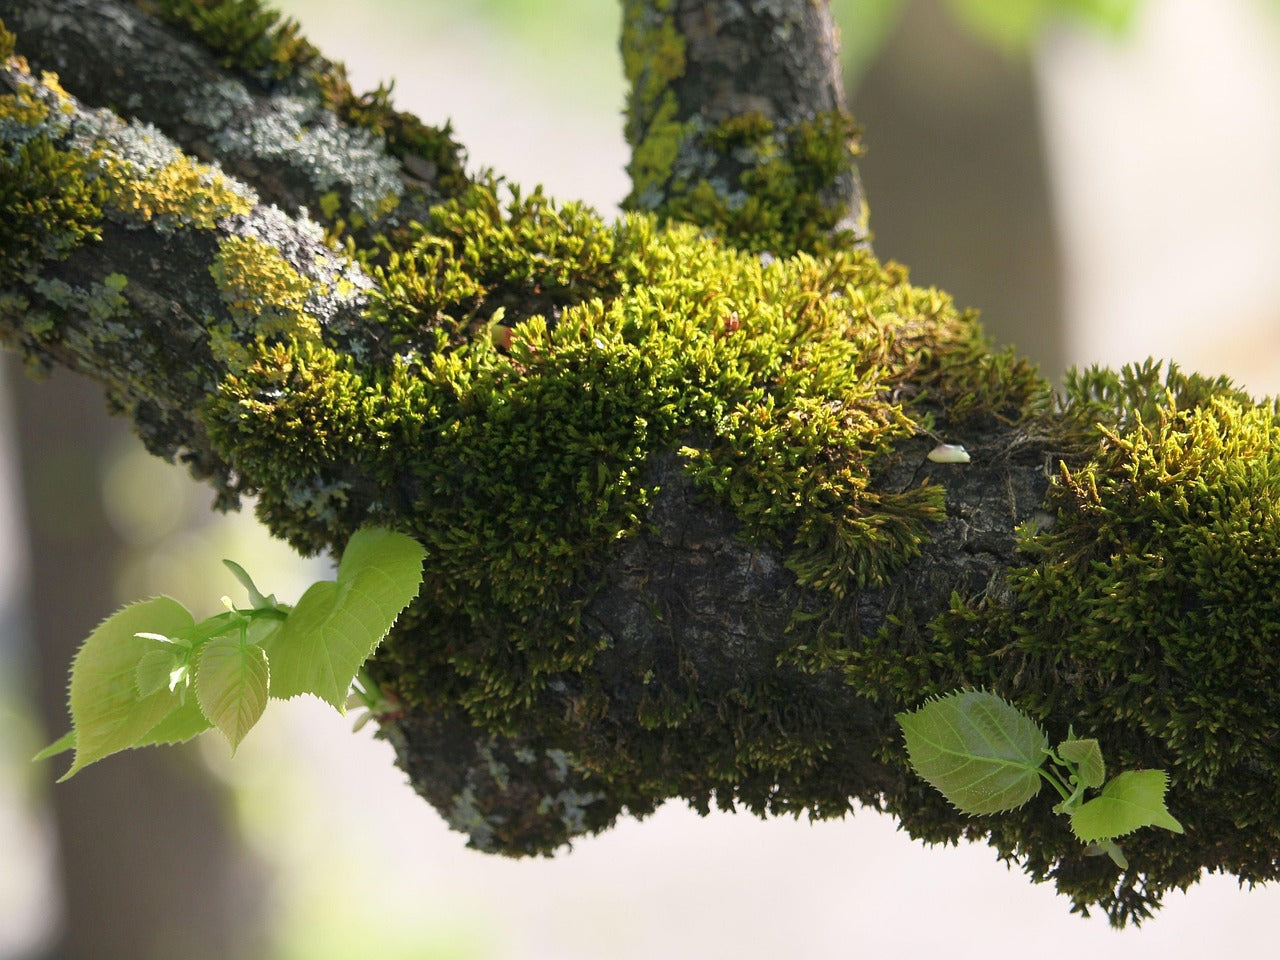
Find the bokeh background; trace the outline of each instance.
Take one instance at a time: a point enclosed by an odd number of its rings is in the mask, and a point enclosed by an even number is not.
[[[274,705],[235,758],[211,735],[179,749],[130,752],[53,787],[58,764],[29,764],[33,751],[63,731],[65,671],[77,641],[120,602],[164,592],[207,614],[236,586],[217,561],[233,555],[283,600],[326,571],[265,538],[248,512],[223,518],[209,513],[210,495],[175,468],[150,459],[120,424],[106,419],[97,391],[64,375],[34,384],[9,362],[0,422],[0,960],[402,960],[572,960],[598,958],[914,957],[938,950],[959,960],[1032,950],[1044,957],[1255,955],[1269,948],[1280,913],[1280,887],[1240,890],[1231,877],[1209,876],[1139,929],[1117,933],[999,863],[985,846],[925,849],[874,812],[826,823],[696,814],[671,803],[645,822],[628,821],[552,860],[508,861],[470,851],[404,783],[387,747],[314,701]],[[1210,373],[1228,373],[1259,396],[1280,391],[1280,3],[1257,0],[835,0],[844,31],[851,104],[866,130],[863,168],[879,255],[911,264],[914,277],[979,308],[996,339],[1018,345],[1055,378],[1068,364],[1117,364],[1155,355]],[[398,104],[436,122],[451,118],[472,163],[611,213],[626,191],[616,5],[608,0],[280,0],[326,54],[346,61],[358,89],[395,77]]]

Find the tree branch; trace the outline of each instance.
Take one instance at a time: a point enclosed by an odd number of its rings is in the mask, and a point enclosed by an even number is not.
[[[857,153],[854,124],[845,107],[834,24],[826,3],[723,0],[625,0],[621,49],[629,83],[626,134],[633,151],[629,170],[634,186],[623,207],[708,226],[748,249],[784,254],[834,243],[845,246],[868,243],[867,212],[853,158]]]
[[[154,130],[83,106],[0,47],[0,336],[38,364],[62,363],[99,379],[157,453],[181,453],[231,501],[251,491],[270,529],[303,550],[337,549],[362,523],[388,523],[428,548],[425,587],[370,666],[399,708],[382,727],[417,789],[484,850],[537,854],[669,799],[839,817],[860,803],[892,810],[915,835],[937,841],[977,836],[1118,922],[1144,917],[1165,890],[1189,884],[1207,867],[1262,881],[1280,874],[1280,663],[1274,648],[1280,548],[1277,413],[1218,382],[1149,367],[1082,375],[1056,400],[1022,360],[990,352],[971,316],[863,252],[842,247],[830,198],[853,188],[845,125],[831,122],[806,175],[816,96],[834,95],[828,68],[781,67],[764,93],[739,69],[721,86],[713,66],[779,42],[784,25],[823,43],[825,19],[791,21],[786,4],[715,5],[703,20],[689,4],[630,4],[624,49],[632,79],[633,204],[715,225],[733,242],[636,214],[610,226],[587,210],[516,191],[504,206],[491,182],[407,183],[425,128],[376,99],[328,95],[327,66],[279,28],[252,26],[237,53],[188,51],[167,26],[127,27],[117,40],[145,36],[204,73],[165,115],[164,96],[136,102],[192,149],[208,150],[294,212],[284,213],[218,167],[202,167]],[[965,821],[908,771],[893,713],[959,685],[987,686],[1021,705],[1059,737],[1070,724],[1099,738],[1115,766],[1169,769],[1171,805],[1188,836],[1133,836],[1127,874],[1086,853],[1044,802],[987,821]],[[371,177],[332,180],[269,148],[246,159],[231,133],[280,114],[284,96],[306,97],[310,150],[339,137],[370,146]],[[0,3],[5,18],[45,16],[37,45],[45,62],[74,66],[84,33],[61,23],[76,0]],[[661,172],[643,146],[666,124],[668,161],[719,143],[719,159]],[[392,195],[334,246],[365,190]],[[135,14],[105,3],[84,25],[110,32]],[[968,464],[931,462],[928,452],[942,440],[967,448]],[[249,119],[225,116],[227,83],[243,83]],[[303,204],[325,219],[331,238],[301,214]]]
[[[259,53],[247,67],[245,49],[217,52],[182,28],[181,4],[170,2],[133,3],[123,0],[0,0],[0,17],[23,38],[23,51],[36,69],[54,70],[88,107],[108,107],[157,127],[188,153],[253,187],[261,200],[296,215],[308,208],[372,233],[423,218],[429,207],[463,188],[461,150],[445,130],[434,129],[390,107],[386,89],[358,97],[351,89],[342,66],[328,61],[292,32],[278,28],[252,33]],[[169,23],[156,17],[156,11],[169,11]]]

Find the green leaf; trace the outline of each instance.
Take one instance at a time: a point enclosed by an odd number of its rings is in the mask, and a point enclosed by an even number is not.
[[[1168,782],[1168,774],[1162,770],[1125,771],[1111,779],[1103,788],[1100,796],[1083,804],[1070,813],[1071,827],[1076,836],[1084,842],[1100,842],[1124,835],[1145,826],[1158,826],[1180,834],[1184,832],[1182,826],[1168,811],[1163,800]]]
[[[196,696],[185,696],[180,705],[137,741],[133,746],[140,747],[158,745],[170,745],[184,743],[213,726],[200,709]]]
[[[260,592],[249,575],[241,565],[228,559],[223,559],[223,563],[247,591],[254,609],[267,609],[276,608],[280,606],[273,595],[265,596]]]
[[[284,699],[306,693],[313,694],[344,713],[347,692],[360,667],[385,636],[402,610],[417,596],[425,551],[413,538],[382,528],[368,528],[357,531],[350,539],[338,569],[337,580],[315,583],[305,592],[279,630],[263,641],[271,666],[270,696]]]
[[[162,689],[176,691],[178,685],[184,677],[183,665],[179,661],[179,650],[171,644],[157,644],[142,655],[135,669],[135,688],[139,697],[146,697]]]
[[[239,637],[222,637],[211,638],[202,648],[195,672],[195,687],[200,710],[228,739],[234,752],[245,735],[256,723],[264,711],[268,697],[269,673],[267,654],[262,647],[242,641]]]
[[[929,702],[914,712],[896,716],[904,732],[912,767],[961,811],[974,816],[1015,809],[1028,801],[1040,788],[1039,766],[1044,762],[1048,737],[1035,721],[1001,698],[984,691],[959,691]]]
[[[69,750],[74,750],[76,745],[75,731],[71,730],[41,750],[32,758],[33,762],[44,761]]]
[[[61,780],[67,779],[85,766],[115,752],[139,745],[142,738],[182,704],[181,697],[165,688],[141,697],[136,683],[138,664],[157,641],[136,635],[143,631],[172,637],[195,626],[191,613],[171,598],[161,597],[128,605],[104,621],[83,643],[72,664],[69,701],[76,746],[74,763]]]
[[[1112,840],[1103,840],[1090,844],[1086,855],[1098,855],[1105,854],[1122,870],[1126,870],[1130,867],[1127,858],[1120,847]]]
[[[1058,745],[1057,752],[1062,759],[1070,761],[1076,765],[1076,772],[1084,786],[1092,788],[1100,787],[1105,782],[1105,764],[1097,739],[1083,739],[1069,738]]]

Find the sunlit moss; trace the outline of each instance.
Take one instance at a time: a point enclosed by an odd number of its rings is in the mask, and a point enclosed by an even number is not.
[[[234,369],[242,369],[249,360],[251,352],[243,343],[262,338],[273,340],[290,339],[303,342],[319,340],[319,322],[304,309],[312,292],[312,283],[300,274],[279,252],[261,241],[250,237],[230,236],[222,240],[210,271],[230,315],[233,327],[216,327],[210,331],[214,355]]]
[[[212,229],[220,218],[233,214],[246,214],[253,208],[252,198],[233,186],[220,172],[178,153],[154,164],[140,164],[124,155],[104,153],[100,160],[100,170],[109,187],[108,211],[131,221],[145,223],[153,221],[166,228],[181,227]],[[136,137],[145,139],[147,132],[135,132]]]
[[[837,202],[831,189],[838,178],[849,173],[857,151],[856,128],[849,116],[832,111],[787,127],[778,127],[758,113],[731,117],[702,134],[698,149],[705,152],[703,165],[706,171],[730,161],[735,174],[730,187],[721,170],[719,183],[693,168],[667,185],[668,196],[661,210],[665,216],[710,227],[731,242],[749,250],[766,250],[782,256],[800,250],[815,252],[852,245],[853,233],[836,229],[848,215],[847,202]]]
[[[7,155],[0,155],[0,284],[12,282],[47,260],[64,258],[84,242],[99,239],[106,192],[103,182],[88,176],[92,164],[83,154],[59,149],[47,137],[40,136],[14,147]],[[5,98],[0,98],[0,116],[5,115]]]
[[[1065,460],[1048,500],[1053,522],[1028,525],[1022,538],[1027,564],[1009,572],[1007,591],[953,599],[951,609],[928,624],[884,631],[875,646],[859,649],[845,665],[848,682],[898,710],[929,695],[969,684],[998,690],[1053,728],[1098,738],[1116,769],[1160,768],[1170,771],[1169,802],[1188,832],[1175,840],[1141,831],[1123,842],[1136,873],[1118,878],[1109,865],[1085,858],[1046,802],[979,823],[958,821],[940,798],[924,793],[887,797],[887,804],[914,834],[934,841],[985,835],[1006,855],[1019,857],[1033,876],[1053,880],[1082,907],[1099,906],[1118,922],[1142,920],[1166,891],[1193,883],[1204,868],[1228,870],[1241,878],[1274,879],[1280,834],[1280,765],[1275,745],[1280,742],[1280,415],[1274,402],[1255,403],[1224,380],[1203,378],[1149,363],[1119,372],[1095,370],[1075,375],[1054,418]],[[901,743],[886,742],[885,757],[902,761]]]
[[[219,52],[223,64],[250,71],[260,71],[278,80],[287,78],[302,67],[314,64],[320,59],[319,51],[301,36],[299,25],[290,18],[282,18],[279,13],[259,0],[139,0],[141,5],[157,12],[169,22],[187,29],[209,47]]]
[[[942,515],[940,488],[927,486],[895,494],[872,487],[876,460],[923,427],[923,415],[890,398],[906,378],[927,386],[938,410],[961,398],[940,359],[951,351],[976,352],[982,336],[945,296],[910,286],[901,268],[886,269],[864,253],[768,260],[726,247],[686,226],[659,227],[648,217],[631,217],[611,227],[581,207],[556,208],[537,192],[500,207],[491,187],[477,189],[438,210],[417,240],[377,268],[380,289],[370,311],[384,339],[381,365],[369,368],[311,341],[265,347],[229,381],[208,413],[211,434],[260,498],[260,509],[276,531],[307,551],[331,542],[334,519],[368,513],[410,525],[429,552],[430,609],[412,649],[392,644],[389,655],[415,662],[402,694],[412,700],[445,687],[489,722],[503,723],[557,671],[583,669],[597,653],[575,625],[583,573],[615,544],[638,530],[653,492],[642,479],[654,455],[678,449],[696,485],[732,508],[753,536],[781,546],[800,583],[833,596],[884,582],[920,551],[929,521]],[[1015,386],[993,402],[1040,389],[1032,375],[1014,371]],[[471,635],[495,637],[492,644],[463,641]],[[970,406],[983,402],[966,381]]]

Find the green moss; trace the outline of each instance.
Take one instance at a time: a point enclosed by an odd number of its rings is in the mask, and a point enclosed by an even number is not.
[[[17,36],[6,28],[2,19],[0,19],[0,61],[5,61],[15,54]]]
[[[0,157],[0,285],[7,285],[34,271],[45,261],[64,258],[85,242],[99,239],[106,192],[104,184],[89,175],[92,163],[80,153],[58,149],[47,137],[37,136]],[[0,117],[13,118],[15,109],[13,97],[0,98]]]
[[[800,582],[833,598],[853,589],[883,583],[920,551],[928,521],[941,515],[941,491],[931,485],[896,494],[874,488],[875,465],[893,445],[922,428],[925,416],[889,399],[904,378],[929,385],[940,410],[950,388],[936,357],[971,346],[979,334],[942,296],[908,286],[903,270],[883,267],[865,254],[844,253],[823,261],[801,256],[771,263],[699,236],[693,227],[660,228],[649,218],[633,217],[611,227],[581,207],[556,208],[538,193],[500,206],[491,188],[479,187],[437,212],[412,247],[379,269],[382,292],[372,307],[390,347],[375,366],[357,364],[313,343],[259,347],[209,410],[209,431],[250,487],[261,490],[260,510],[275,530],[308,551],[332,541],[334,516],[413,517],[411,532],[429,549],[429,612],[407,630],[413,644],[390,643],[388,656],[407,665],[401,695],[411,701],[447,696],[493,727],[509,723],[558,674],[582,671],[599,652],[576,625],[586,571],[641,525],[652,492],[642,479],[656,454],[678,450],[698,487],[733,508],[751,536],[780,545]],[[643,709],[646,723],[679,723],[691,704],[666,692]]]
[[[675,23],[671,4],[624,2],[622,44],[624,67],[629,84],[626,135],[633,152],[628,168],[633,188],[623,204],[625,209],[655,212],[665,219],[681,220],[709,228],[741,248],[783,256],[802,250],[818,252],[850,245],[856,238],[850,230],[836,229],[851,213],[838,181],[850,174],[857,151],[856,128],[848,115],[832,111],[792,125],[778,125],[756,111],[730,116],[708,127],[706,120],[682,110],[675,89],[686,68],[684,40]],[[857,221],[865,226],[865,211],[857,211]]]
[[[857,150],[855,125],[846,114],[832,112],[780,129],[759,114],[746,114],[729,118],[707,132],[698,150],[706,150],[705,166],[720,168],[718,179],[699,177],[671,182],[662,214],[712,228],[741,248],[787,255],[801,249],[816,253],[849,245],[855,240],[851,232],[835,230],[848,213],[847,207],[832,200],[835,181],[848,173]]]
[[[626,137],[633,150],[628,170],[633,186],[629,208],[653,209],[660,203],[666,185],[671,178],[672,167],[691,128],[677,119],[679,107],[671,87],[685,72],[685,41],[675,26],[670,3],[651,4],[633,0],[623,2],[622,60],[629,87],[626,109]]]
[[[885,799],[915,835],[937,841],[983,836],[1039,879],[1050,878],[1083,909],[1097,904],[1118,923],[1147,917],[1165,891],[1192,884],[1205,868],[1227,870],[1244,879],[1275,879],[1279,842],[1280,692],[1280,414],[1274,402],[1254,403],[1224,380],[1202,378],[1150,363],[1118,373],[1095,370],[1073,376],[1062,409],[1054,413],[1066,461],[1048,499],[1055,520],[1047,530],[1028,525],[1022,540],[1028,564],[1010,571],[1007,588],[975,597],[954,596],[950,610],[924,625],[905,606],[872,646],[852,650],[845,667],[849,682],[896,710],[915,705],[929,695],[967,684],[995,688],[1056,730],[1074,729],[1100,740],[1114,769],[1163,768],[1172,774],[1168,800],[1188,830],[1175,843],[1140,831],[1123,844],[1135,871],[1122,876],[1085,856],[1046,803],[980,822],[958,822],[940,798],[918,790]],[[902,763],[902,746],[894,741],[883,750],[886,758]]]
[[[386,346],[399,351],[412,348],[434,349],[436,332],[443,332],[453,343],[471,337],[483,327],[500,338],[521,320],[540,314],[555,319],[566,306],[596,297],[615,297],[621,282],[614,265],[615,235],[593,212],[576,203],[556,208],[539,189],[527,197],[514,188],[505,209],[499,198],[499,183],[472,186],[463,197],[433,208],[427,225],[401,235],[401,249],[388,249],[368,268],[378,284],[370,316],[384,326]]]
[[[231,325],[211,328],[211,344],[214,356],[234,370],[241,370],[249,363],[251,352],[244,344],[257,340],[312,342],[319,340],[319,322],[304,309],[313,287],[280,253],[264,242],[250,237],[228,236],[221,241],[210,271],[230,315]]]
[[[211,49],[219,53],[222,65],[252,72],[260,72],[277,80],[287,79],[304,67],[316,64],[320,59],[319,51],[301,36],[299,24],[290,18],[285,18],[259,0],[138,0],[140,6],[160,14],[167,21],[188,31]]]

